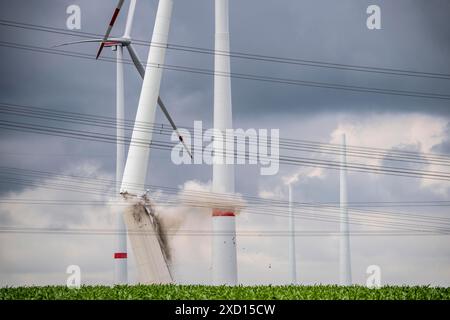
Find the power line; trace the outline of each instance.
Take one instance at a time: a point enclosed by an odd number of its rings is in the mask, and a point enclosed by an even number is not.
[[[362,219],[357,217],[351,219],[350,224],[362,226],[370,226],[379,228],[382,227],[390,229],[408,231],[415,231],[424,232],[428,231],[439,232],[445,232],[449,229],[441,228],[442,224],[434,226],[433,225],[427,226],[422,223],[419,224],[413,220],[414,224],[398,222],[390,223],[383,221],[379,222],[372,219]],[[325,214],[321,214],[320,211],[310,214],[295,209],[294,219],[308,220],[332,223],[339,223],[340,220],[336,217]],[[247,214],[253,214],[287,218],[286,210],[280,214],[274,213],[273,209],[262,209],[254,210],[245,208],[244,212]],[[196,204],[175,204],[175,206],[180,207],[187,206],[194,209],[196,208],[211,209],[217,204],[211,203],[213,204],[194,205]],[[164,204],[158,204],[157,207],[166,206],[173,206],[174,204],[162,203]],[[400,221],[404,220],[409,221],[406,219],[399,219]],[[47,189],[47,186],[43,187]]]
[[[438,171],[422,170],[404,168],[387,166],[380,166],[357,163],[348,163],[344,166],[338,161],[299,157],[281,156],[277,160],[281,163],[291,165],[297,165],[308,166],[331,169],[339,169],[344,168],[351,171],[360,172],[383,174],[398,176],[450,181],[450,173]],[[29,132],[45,134],[49,134],[53,136],[67,137],[85,140],[102,142],[127,144],[128,142],[124,140],[119,140],[113,135],[81,130],[74,130],[58,127],[43,126],[32,124],[0,120],[0,127],[11,130],[23,132]],[[153,140],[148,144],[142,141],[135,141],[134,144],[152,148],[171,150],[175,144]],[[242,156],[234,152],[234,156],[240,159],[248,159],[249,155]],[[216,153],[218,155],[224,155],[224,151]],[[194,152],[199,151],[203,152],[203,150],[196,150],[194,147]]]
[[[450,230],[450,220],[447,218],[413,215],[409,217],[395,216],[391,214],[376,214],[362,213],[358,211],[350,210],[350,216],[353,224],[366,225],[378,227],[384,227],[421,228],[419,229],[406,229],[409,231],[421,230],[419,231],[429,230],[424,228],[435,228],[431,230]],[[110,202],[86,201],[79,202],[72,200],[63,202],[53,201],[25,201],[21,200],[20,202],[12,200],[7,202],[0,201],[0,203],[4,203],[16,205],[65,205],[76,206],[80,205],[96,206],[100,205],[107,206],[124,207],[129,206],[129,203],[117,201]],[[294,217],[300,219],[305,219],[328,222],[339,223],[338,211],[327,210],[321,209],[309,212],[302,209],[294,209]],[[190,202],[165,199],[156,199],[162,202],[156,205],[158,207],[186,207],[198,209],[213,209],[217,204],[213,202],[207,203],[196,203],[194,198],[202,195],[192,194]],[[249,206],[241,210],[247,214],[262,214],[272,216],[288,218],[287,211],[287,207],[280,209],[273,207],[268,208],[255,206],[252,202]],[[376,221],[381,218],[383,221]],[[436,218],[434,222],[430,220]]]
[[[88,180],[90,184],[98,184],[112,186],[116,186],[117,180],[108,179],[96,177],[62,174],[61,173],[11,167],[0,166],[0,173],[7,174],[32,176],[42,178],[55,178],[73,181],[79,181],[84,182]],[[450,201],[439,201],[433,200],[431,201],[366,201],[348,202],[348,206],[351,207],[363,205],[369,205],[369,207],[379,204],[386,206],[400,205],[401,206],[450,206]],[[255,200],[260,203],[276,206],[287,207],[289,203],[285,200],[277,199],[269,199],[244,195],[246,200]],[[217,197],[231,201],[238,201],[242,194],[216,194],[212,192],[193,191],[197,194],[201,194],[202,196]],[[335,204],[340,204],[340,202],[323,202],[319,203],[299,202],[292,202],[292,206],[311,207],[316,206],[338,208]],[[146,184],[142,187],[152,190],[162,190],[172,194],[180,191],[178,188],[170,187],[157,186]]]
[[[424,72],[392,68],[387,68],[368,66],[346,64],[313,60],[256,54],[247,52],[239,52],[235,51],[227,52],[219,51],[200,47],[183,45],[172,43],[165,44],[161,43],[154,43],[141,39],[137,39],[132,42],[138,45],[149,47],[150,46],[163,47],[171,50],[182,51],[186,52],[212,55],[216,54],[233,58],[237,58],[262,62],[270,62],[291,65],[305,66],[334,69],[341,70],[380,74],[391,75],[450,80],[450,74]],[[65,29],[6,20],[0,20],[0,25],[2,26],[18,28],[35,31],[40,31],[45,32],[79,37],[92,39],[93,38],[102,36],[101,34],[82,32],[70,32]]]
[[[86,114],[59,111],[31,106],[26,106],[6,104],[0,103],[0,113],[8,115],[17,115],[31,118],[66,122],[115,129],[117,126],[115,119],[111,118]],[[366,147],[360,150],[359,147],[347,146],[345,150],[346,155],[352,157],[360,157],[368,159],[373,159],[393,161],[407,162],[427,165],[432,164],[443,166],[450,166],[450,157],[442,155],[418,153],[404,153],[400,151],[386,149],[382,152],[377,149],[372,150]],[[295,151],[315,152],[327,154],[338,155],[342,154],[343,150],[342,146],[314,142],[303,140],[281,139],[280,148],[284,150]],[[123,125],[119,125],[119,127],[129,131],[134,129],[144,132],[152,132],[163,135],[172,135],[173,129],[162,124],[154,123],[138,123],[134,124],[131,120],[123,119]],[[194,128],[183,127],[183,129],[194,131]],[[249,141],[249,146],[259,145]],[[260,142],[268,143],[261,137]]]
[[[386,166],[380,166],[357,163],[349,163],[343,165],[336,161],[310,158],[284,156],[278,159],[280,163],[292,165],[300,165],[317,167],[331,169],[336,169],[345,168],[352,171],[359,172],[366,172],[384,174],[396,176],[412,177],[428,179],[443,180],[447,181],[450,180],[450,175],[446,172],[423,170],[413,170],[405,168]],[[67,137],[85,140],[112,143],[117,143],[126,144],[128,141],[119,141],[112,135],[107,135],[89,131],[71,130],[57,127],[41,126],[8,121],[4,121],[0,120],[0,126],[1,128],[23,132],[31,132],[45,134],[49,134],[53,136]],[[170,150],[173,148],[174,144],[154,140],[149,144],[138,141],[134,142],[139,145],[157,149]],[[234,157],[248,159],[248,155],[243,157],[235,152]],[[218,152],[217,155],[223,155],[223,152]]]
[[[310,237],[325,236],[338,236],[344,234],[350,234],[353,236],[448,236],[450,233],[420,232],[379,232],[354,232],[344,233],[333,231],[324,231],[320,230],[316,231],[297,231],[293,233],[286,231],[267,231],[263,230],[241,231],[237,230],[235,234],[242,237],[283,237],[293,235],[303,237],[312,236]],[[110,235],[123,234],[126,232],[122,232],[112,229],[98,229],[92,228],[88,229],[74,228],[58,228],[36,227],[0,227],[0,233],[8,234],[42,234],[75,235]],[[229,233],[223,233],[199,230],[182,230],[175,232],[169,231],[165,235],[174,236],[206,236],[225,235]],[[126,234],[133,234],[137,235],[144,234],[144,232],[137,230],[129,230]],[[145,234],[152,234],[151,232],[145,231]]]
[[[450,206],[450,201],[430,200],[432,201],[367,201],[347,202],[347,207],[352,210],[359,211],[353,208],[367,207],[371,208],[376,207],[408,207],[412,206],[417,207],[446,207]],[[15,198],[0,198],[0,203],[15,204],[51,205],[104,205],[108,203],[103,200],[88,200],[66,199],[42,199],[44,198],[37,199]],[[298,202],[295,206],[305,207],[314,210],[315,207],[321,207],[330,208],[338,210],[339,208],[339,202]],[[277,202],[269,204],[278,207],[287,207],[288,205],[287,201],[283,200],[278,200]],[[378,211],[365,209],[362,211],[375,212],[386,212],[384,211]],[[119,205],[123,201],[115,202],[112,203]],[[164,188],[161,186],[152,186],[155,188]],[[403,214],[401,213],[393,212],[395,213],[390,212],[390,214]],[[269,200],[265,198],[259,198],[262,200]],[[428,216],[423,216],[427,219],[431,217]],[[450,219],[450,218],[443,218],[446,219]]]
[[[450,100],[450,95],[435,93],[389,89],[385,89],[368,87],[349,85],[344,85],[312,81],[265,76],[231,72],[232,73],[219,72],[209,69],[177,65],[163,64],[147,64],[147,67],[164,69],[174,71],[212,76],[216,75],[245,80],[249,80],[261,82],[293,85],[318,88],[332,89],[353,92],[368,93],[409,97],[445,100]],[[86,59],[95,60],[95,56],[69,51],[54,49],[49,49],[42,47],[21,44],[3,41],[0,41],[0,46],[5,47],[35,52]],[[116,59],[104,58],[100,58],[97,60],[116,63]],[[134,65],[131,60],[123,59],[122,62],[129,65]]]
[[[165,146],[160,146],[163,147],[167,147],[167,145]],[[232,74],[229,75],[232,76]],[[200,69],[203,70],[205,69]],[[57,128],[60,129],[62,128]],[[159,65],[158,67],[160,67]]]
[[[418,230],[423,231],[425,227],[433,227],[439,230],[447,230],[442,228],[442,221],[437,225],[427,226],[422,222],[418,225],[416,219],[397,217],[396,220],[414,222],[414,224],[407,224],[399,222],[391,223],[385,221],[379,222],[371,220],[362,219],[358,217],[352,219],[351,224],[369,226],[394,228],[395,229],[405,229],[411,231],[416,231]],[[200,196],[204,197],[206,192],[189,192],[191,202],[186,202],[186,200],[180,204],[169,199],[156,197],[154,201],[161,201],[161,203],[156,206],[186,206],[194,208],[206,208],[210,209],[218,206],[216,202],[197,203],[198,197]],[[338,217],[321,214],[321,212],[327,213],[327,211],[321,209],[311,213],[299,210],[295,210],[295,218],[318,221],[338,223],[339,221]],[[245,208],[245,213],[260,214],[271,216],[278,216],[287,218],[286,209],[282,210],[278,210],[272,207],[268,208],[266,206],[252,210],[251,208]],[[85,188],[84,183],[82,192],[92,193],[92,189]],[[50,187],[47,184],[44,188]],[[411,227],[417,228],[419,229],[411,229]],[[282,214],[276,214],[277,212]],[[448,226],[448,218],[447,221]]]
[[[363,210],[355,210],[351,209],[352,217],[354,211],[359,213],[352,218],[352,224],[378,226],[388,226],[406,228],[417,227],[421,230],[429,224],[440,230],[443,222],[448,226],[449,219],[415,214],[403,214],[403,218],[399,213],[377,211],[385,216],[380,217],[373,214],[373,211]],[[210,209],[218,205],[216,200],[225,198],[230,202],[237,200],[236,196],[228,195],[219,195],[211,192],[185,191],[183,194],[184,199],[181,204],[199,208],[205,207]],[[265,214],[271,216],[276,216],[287,217],[287,204],[283,205],[279,210],[279,201],[273,203],[264,199],[249,196],[245,196],[246,201],[253,205],[261,205],[262,207],[257,206],[256,209],[251,209],[245,208],[245,213]],[[73,189],[76,191],[92,193],[96,190],[103,190],[104,188],[99,189],[102,183],[106,183],[110,186],[115,186],[115,181],[89,177],[71,176],[56,174],[59,182],[67,182],[71,179],[80,180],[77,182],[83,182],[81,186],[76,185],[77,189]],[[305,219],[336,223],[340,221],[336,216],[339,209],[319,207],[313,212],[308,212],[300,206],[301,210],[295,209],[293,213],[300,213],[294,215]],[[23,175],[51,178],[49,173],[34,170],[25,170]],[[175,188],[156,186],[158,187],[150,186],[156,193],[160,190],[167,192],[169,194],[177,194],[180,190]],[[177,200],[156,196],[155,201],[161,201],[163,206],[169,206],[178,204]],[[364,219],[368,218],[372,219],[377,217],[385,219],[388,218],[400,221],[413,222],[413,224],[400,222],[391,223],[386,221],[378,222]],[[7,173],[13,173],[21,170],[13,168],[8,168]],[[203,203],[198,204],[198,197],[208,200]],[[19,181],[26,184],[33,181]],[[322,214],[320,213],[331,213],[332,216]],[[294,203],[294,208],[298,208],[297,203]],[[62,186],[58,183],[54,185]],[[416,224],[419,219],[420,224]],[[440,223],[437,225],[432,225],[435,223]]]
[[[351,219],[360,220],[367,222],[376,221],[381,218],[383,221],[404,222],[414,222],[416,227],[418,222],[425,227],[433,226],[438,228],[445,226],[450,227],[450,218],[438,216],[407,212],[398,212],[363,209],[358,209],[350,205],[348,211]],[[43,198],[37,199],[11,198],[0,199],[0,204],[5,204],[11,206],[28,206],[32,207],[41,206],[45,207],[50,206],[100,207],[110,206],[118,208],[129,206],[127,202],[113,198],[106,200],[48,199]],[[209,194],[205,192],[192,192],[184,190],[180,199],[180,190],[167,187],[155,186],[153,190],[157,196],[152,196],[153,201],[156,201],[158,207],[185,207],[203,209],[211,209],[218,205],[212,201],[208,202],[196,203],[193,199],[200,197],[205,198]],[[245,202],[245,206],[239,210],[249,214],[265,212],[277,217],[290,218],[286,213],[289,205],[285,200],[283,204],[275,203],[263,199],[244,195]],[[301,219],[307,215],[310,217],[331,216],[332,218],[340,212],[340,207],[325,205],[322,203],[292,203],[294,217]],[[11,180],[7,179],[7,182],[15,183],[19,181],[25,185],[30,186],[29,182],[33,183],[32,180],[16,179]],[[49,188],[48,183],[42,184],[35,184],[31,185],[38,188]],[[91,192],[92,188],[86,189],[81,188],[75,191]],[[60,190],[53,182],[50,189]],[[165,192],[162,195],[158,194],[161,190]],[[187,192],[189,201],[184,197]],[[441,206],[447,206],[450,204],[438,204]],[[426,204],[427,208],[435,205]],[[327,222],[337,222],[339,221],[333,220]],[[70,189],[63,188],[66,192]]]

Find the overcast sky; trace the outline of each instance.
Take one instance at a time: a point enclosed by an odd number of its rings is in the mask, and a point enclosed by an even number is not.
[[[397,69],[450,75],[450,2],[446,0],[406,0],[388,1],[342,0],[230,0],[231,51],[342,64]],[[346,132],[348,145],[450,154],[450,100],[365,93],[245,80],[232,78],[234,127],[280,129],[281,138],[288,138],[337,143],[339,133]],[[113,63],[22,50],[3,46],[7,42],[50,48],[64,42],[80,40],[79,37],[4,26],[5,20],[57,28],[66,28],[66,7],[74,3],[81,7],[81,32],[104,34],[116,0],[79,1],[53,0],[1,0],[0,5],[0,102],[115,117],[115,67]],[[0,127],[0,198],[5,199],[49,199],[104,200],[106,196],[47,189],[59,182],[55,175],[44,179],[33,178],[33,186],[13,184],[2,178],[10,167],[115,179],[115,146],[111,144],[6,130]],[[66,267],[71,264],[81,265],[83,283],[112,283],[114,238],[110,236],[0,233],[0,285],[65,284]],[[380,265],[383,284],[415,284],[450,285],[450,243],[447,235],[417,237],[397,236],[355,236],[351,238],[353,277],[356,283],[364,284],[368,265]],[[450,95],[450,80],[370,73],[247,60],[233,58],[231,72],[376,88]],[[337,171],[282,165],[277,176],[261,176],[256,166],[237,166],[236,171],[236,191],[244,195],[286,200],[285,177],[300,176],[294,190],[294,199],[299,202],[339,201],[339,177]],[[71,206],[13,205],[3,202],[0,206],[0,227],[112,228],[114,219],[109,207]],[[165,70],[160,94],[179,127],[192,127],[195,120],[202,120],[207,128],[213,120],[213,81],[212,76]],[[449,182],[357,173],[349,173],[349,201],[449,201]],[[239,282],[247,284],[287,283],[287,237],[238,237]],[[211,49],[214,44],[214,0],[175,0],[169,43]],[[338,240],[335,236],[297,237],[297,265],[299,281],[306,284],[338,282]],[[176,236],[171,240],[176,281],[184,283],[208,283],[210,279],[210,238]],[[146,182],[154,186],[208,188],[212,173],[210,165],[178,166],[172,164],[168,151],[152,150]],[[237,230],[287,230],[287,221],[284,217],[254,215],[249,207],[237,217]],[[136,39],[150,41],[157,0],[139,0],[132,35]],[[142,81],[133,66],[125,66],[126,118],[134,120]],[[166,64],[213,69],[213,55],[168,50]],[[181,225],[208,231],[211,227],[209,213],[183,208],[169,208],[186,215]],[[389,211],[449,218],[448,207],[384,208]],[[298,230],[323,230],[338,231],[339,225],[300,218],[295,222]],[[373,3],[381,7],[381,30],[368,30],[366,8]],[[61,123],[1,114],[1,119],[57,126]],[[123,32],[128,4],[127,0],[112,33],[118,37]],[[92,44],[83,44],[63,49],[94,55],[98,47]],[[141,59],[147,58],[148,46],[136,46]],[[136,279],[132,254],[129,260],[131,281]],[[448,172],[448,168],[425,165],[424,169]],[[355,162],[382,164],[386,162],[354,158]],[[71,123],[70,128],[87,131],[92,128]],[[156,122],[167,123],[159,109]],[[104,57],[114,57],[110,49],[104,49]],[[364,231],[381,229],[360,226]],[[298,156],[315,156],[301,152]],[[114,130],[102,131],[114,135]]]

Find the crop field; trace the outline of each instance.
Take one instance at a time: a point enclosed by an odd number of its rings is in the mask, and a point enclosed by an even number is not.
[[[422,286],[387,286],[377,289],[371,289],[361,286],[354,286],[348,287],[323,285],[309,286],[238,286],[234,287],[220,286],[178,285],[135,285],[131,286],[83,286],[79,289],[70,289],[64,286],[26,287],[13,287],[0,288],[0,300],[20,299],[55,300],[86,300],[104,300],[108,299],[121,300],[145,300],[149,299],[158,300],[257,300],[325,300],[329,299],[342,300],[371,300],[375,299],[388,300],[450,300],[450,288]]]

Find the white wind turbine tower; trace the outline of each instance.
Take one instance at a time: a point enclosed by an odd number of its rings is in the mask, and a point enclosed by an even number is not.
[[[345,286],[352,285],[351,266],[350,239],[349,230],[349,223],[347,199],[347,190],[346,145],[346,138],[345,134],[342,134],[341,166],[340,171],[340,251],[339,255],[340,271],[340,284]]]
[[[116,140],[116,190],[118,197],[120,190],[120,181],[122,180],[125,152],[125,146],[123,142],[125,138],[124,131],[124,107],[125,103],[124,92],[124,82],[123,57],[123,49],[122,45],[118,45],[113,48],[115,48],[117,57],[116,66]],[[123,219],[122,212],[118,211],[116,215],[116,228],[117,232],[116,239],[116,250],[114,254],[115,264],[115,284],[124,284],[128,283],[128,261],[126,228]],[[132,1],[130,7],[129,15],[127,21],[126,34],[129,33],[129,29],[131,25],[135,6],[135,1]]]
[[[125,138],[124,129],[125,124],[124,120],[125,116],[124,105],[125,105],[124,88],[123,52],[123,45],[118,43],[112,48],[116,50],[116,137],[117,141],[116,146],[116,190],[118,197],[120,190],[120,182],[122,179],[125,154],[125,146],[123,142]],[[128,260],[126,227],[123,218],[122,212],[118,211],[116,217],[116,228],[117,232],[116,239],[116,249],[114,254],[115,264],[115,284],[124,284],[128,283]],[[130,39],[131,28],[133,21],[136,4],[136,0],[131,0],[127,18],[125,32],[123,38]],[[123,1],[118,3],[121,7]],[[98,52],[97,59],[99,54]]]
[[[108,39],[110,34],[124,1],[120,0],[117,5],[112,17],[105,36],[103,39],[96,39],[86,40],[62,44],[61,46],[81,43],[100,42],[101,44],[96,56],[97,60],[102,50],[105,46],[110,47],[116,52],[116,176],[116,191],[119,196],[120,182],[122,180],[125,152],[124,138],[125,139],[124,131],[125,125],[124,119],[125,115],[124,107],[125,103],[124,90],[123,47],[125,46],[129,49],[130,54],[135,52],[131,46],[130,36],[136,5],[136,0],[131,0],[126,23],[125,31],[122,38],[112,39]],[[128,264],[127,241],[127,235],[122,213],[119,211],[116,216],[116,242],[114,256],[115,265],[114,280],[114,284],[124,284],[128,283]]]
[[[83,43],[98,42],[101,44],[96,57],[98,59],[104,47],[112,47],[116,52],[116,58],[117,77],[116,81],[117,139],[116,172],[116,181],[118,181],[118,188],[122,194],[130,194],[133,190],[124,187],[123,183],[119,188],[120,182],[122,181],[124,170],[123,168],[125,151],[124,144],[124,108],[123,47],[126,47],[135,66],[141,77],[144,78],[146,71],[132,45],[131,32],[136,5],[136,0],[131,0],[128,13],[124,35],[120,38],[108,38],[111,32],[123,4],[125,0],[119,0],[105,35],[102,39],[93,39],[67,43],[59,46]],[[127,235],[122,212],[117,217],[117,227],[118,233],[116,245],[115,261],[115,283],[120,284],[127,282]],[[153,268],[144,271],[139,268],[139,263],[144,264],[149,264],[148,258],[150,254],[155,254],[160,258],[161,249],[156,247],[155,243],[151,241],[153,253],[149,252],[141,237],[136,236],[134,232],[130,236],[135,253],[137,256],[139,273],[142,282],[153,282],[159,280],[149,273]],[[167,20],[167,12],[171,13],[172,1],[161,1],[163,2],[158,9],[157,18],[155,22],[155,31],[167,29],[167,33],[170,23],[170,16]],[[182,136],[179,134],[178,130],[158,93],[157,98],[157,104],[158,104],[182,143],[184,144],[187,152],[192,157],[190,152],[184,143]],[[157,239],[161,243],[161,237],[156,237],[154,228],[158,229],[157,221],[155,217],[148,214],[143,221],[150,219],[153,236],[151,240]],[[141,115],[139,121],[147,122],[151,125],[154,121],[154,117],[146,118]],[[140,139],[133,135],[131,145],[135,145],[144,143]],[[136,180],[136,183],[131,182],[130,185],[136,186],[141,184],[140,191],[135,195],[141,195],[143,192],[143,184]],[[153,213],[148,201],[144,201],[145,211]],[[156,57],[155,59],[149,60],[148,69],[155,71],[151,68],[153,61],[161,61],[160,57]],[[146,130],[140,129],[150,136],[144,141],[151,141],[151,127]],[[167,266],[160,267],[164,272],[169,274]],[[149,54],[159,51],[152,48]],[[136,221],[130,221],[136,228]],[[154,85],[154,80],[146,80]],[[163,256],[166,265],[167,256]],[[143,179],[145,179],[145,172],[142,172]],[[143,163],[148,161],[144,160],[138,162]],[[169,278],[166,275],[164,282]],[[143,88],[143,92],[148,90]],[[159,92],[159,83],[157,92]],[[138,248],[135,248],[137,243]]]
[[[293,214],[292,205],[293,200],[292,189],[292,182],[288,183],[289,217],[289,260],[288,258],[290,280],[291,284],[296,285],[297,283],[296,267],[295,240],[295,222]]]
[[[231,84],[230,73],[230,58],[228,54],[230,50],[229,27],[229,4],[228,0],[215,0],[215,62],[214,85],[214,129],[218,130],[224,135],[226,129],[233,129],[232,118]],[[234,208],[213,208],[212,217],[213,238],[212,251],[212,269],[213,283],[216,285],[237,285],[237,279],[236,242],[235,223],[235,215]],[[234,174],[234,169],[233,165],[227,164],[218,164],[214,161],[213,168],[213,173],[212,192],[219,194],[234,194],[235,189]],[[223,149],[223,145],[216,138],[214,141],[214,150],[223,156],[219,156],[224,160]]]

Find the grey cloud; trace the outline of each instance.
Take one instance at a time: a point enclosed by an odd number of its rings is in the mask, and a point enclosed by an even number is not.
[[[415,70],[450,74],[450,30],[447,14],[450,10],[449,1],[377,1],[382,8],[383,30],[370,32],[365,27],[365,9],[372,1],[293,0],[271,1],[231,1],[231,45],[233,51],[351,64]],[[237,127],[280,128],[282,137],[326,142],[343,117],[349,114],[355,117],[369,118],[378,113],[393,114],[419,113],[432,115],[439,119],[449,119],[448,101],[357,93],[232,79],[234,120]],[[0,47],[0,69],[5,76],[0,77],[0,102],[40,106],[65,111],[115,116],[115,69],[113,63],[42,54]],[[5,167],[13,166],[52,172],[62,172],[72,165],[87,161],[99,163],[99,170],[113,175],[115,166],[115,145],[0,130],[0,164]],[[383,266],[387,266],[386,281],[394,283],[417,280],[422,283],[432,282],[449,285],[448,275],[436,267],[425,275],[424,268],[439,264],[444,269],[449,267],[448,240],[440,238],[426,243],[440,250],[429,254],[426,247],[414,242],[414,248],[403,255],[397,254],[405,249],[405,241],[397,239],[388,253],[379,251],[388,241],[354,239],[356,280],[364,284],[364,267],[380,254]],[[388,76],[232,59],[232,72],[395,89],[450,93],[449,80],[430,80]],[[65,8],[70,4],[79,4],[82,9],[84,32],[103,33],[116,1],[63,1],[45,0],[39,1],[9,0],[0,2],[1,18],[61,28],[65,26]],[[161,94],[177,123],[191,127],[194,120],[203,120],[208,125],[212,124],[213,79],[209,76],[170,71],[164,73]],[[350,200],[359,201],[449,200],[445,196],[420,186],[419,181],[394,177],[374,178],[352,173],[349,178]],[[172,43],[213,49],[213,2],[208,0],[188,1],[176,0],[170,38]],[[286,252],[282,252],[283,239],[267,239],[258,244],[253,240],[243,239],[240,245],[243,281],[256,282],[284,281]],[[298,240],[300,273],[305,282],[336,282],[336,239]],[[211,179],[212,168],[208,166],[178,166],[172,165],[169,152],[152,150],[147,182],[153,185],[176,187],[191,179],[206,182]],[[336,171],[329,171],[325,179],[312,178],[301,181],[295,193],[297,199],[307,201],[338,201],[338,176]],[[296,168],[283,165],[276,177],[260,177],[256,167],[237,167],[236,190],[254,196],[262,186],[269,188],[280,187],[280,178]],[[0,40],[47,47],[77,38],[0,26]],[[154,13],[153,1],[139,1],[133,36],[149,41],[153,27]],[[125,69],[126,85],[126,118],[134,119],[142,82],[133,67],[127,65]],[[167,63],[211,69],[214,65],[212,56],[168,50]],[[87,268],[92,278],[112,267],[109,258],[110,242],[99,239],[97,252],[92,251],[94,266]],[[12,282],[33,278],[33,268],[19,270],[29,278],[14,275],[14,262],[2,255],[0,263],[9,267],[6,276]],[[182,274],[187,282],[202,279],[208,270],[207,264],[198,270],[196,264],[186,260],[189,272]],[[284,226],[285,221],[278,219],[267,220],[257,216],[248,216],[248,227]],[[0,195],[23,191],[23,186],[0,183]],[[95,44],[66,49],[94,55],[96,48]],[[449,138],[433,148],[433,152],[450,152]],[[70,252],[53,271],[60,270],[72,258],[81,259],[77,253]],[[86,220],[77,220],[76,212],[69,211],[67,224],[78,225]],[[125,14],[121,14],[113,33],[118,36],[123,29]],[[138,51],[142,60],[146,59],[148,48],[139,46]],[[297,227],[307,229],[312,225],[300,220]],[[39,272],[46,270],[46,261],[40,261]],[[70,128],[82,130],[93,129],[71,124]],[[411,268],[411,275],[402,274],[401,268]],[[3,225],[15,220],[7,219],[1,212]],[[158,110],[157,122],[166,123]],[[21,255],[35,247],[22,247]],[[65,252],[66,247],[62,244],[55,252]],[[113,57],[109,50],[105,50],[105,56]],[[58,275],[59,284],[66,278]],[[267,269],[268,262],[273,264],[273,269]],[[442,209],[432,213],[444,214]],[[55,220],[62,225],[62,217]],[[49,272],[48,279],[55,279]],[[76,238],[70,244],[76,246]]]
[[[432,151],[437,153],[450,154],[450,121],[447,125],[446,134],[446,136],[443,142],[437,145],[433,146]]]

